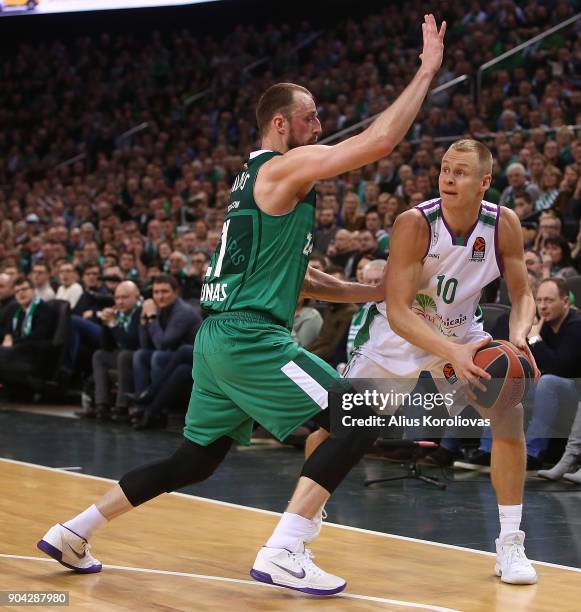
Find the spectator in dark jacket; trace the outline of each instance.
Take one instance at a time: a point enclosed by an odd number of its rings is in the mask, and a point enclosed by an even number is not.
[[[172,353],[172,358],[168,363],[158,381],[149,386],[137,399],[136,403],[141,405],[133,418],[133,427],[138,430],[146,429],[163,428],[167,425],[169,410],[182,407],[183,411],[187,408],[192,386],[193,346],[185,344]]]
[[[4,330],[0,352],[0,381],[9,381],[15,376],[17,378],[24,374],[32,373],[42,368],[49,355],[52,337],[54,333],[56,324],[56,315],[52,308],[37,296],[31,281],[25,277],[18,277],[14,284],[14,293],[16,300],[7,314],[7,325]]]
[[[536,299],[540,322],[534,325],[529,336],[532,351],[542,375],[535,390],[533,415],[527,431],[527,455],[541,460],[548,446],[551,430],[561,411],[565,411],[571,415],[577,412],[578,396],[575,379],[581,378],[581,314],[569,305],[569,288],[565,280],[558,278],[550,278],[541,282],[538,289]]]
[[[8,326],[8,314],[16,302],[15,302],[13,290],[13,281],[11,276],[5,273],[0,273],[0,336],[2,338]]]
[[[127,413],[128,403],[127,394],[133,391],[133,374],[132,361],[134,352],[139,348],[139,322],[141,314],[141,295],[135,283],[131,281],[124,281],[118,285],[115,291],[115,308],[104,308],[100,313],[102,325],[101,341],[102,347],[92,355],[92,369],[95,388],[95,405],[80,412],[79,416],[87,418],[96,417],[102,421],[110,416],[110,371],[115,370],[117,374],[117,393],[114,412],[119,416]]]
[[[540,468],[551,437],[555,437],[555,423],[576,413],[578,401],[575,379],[581,377],[581,314],[575,309],[571,309],[569,302],[569,289],[565,280],[556,277],[543,280],[539,285],[536,294],[537,309],[540,319],[531,329],[528,339],[534,358],[541,373],[541,377],[529,397],[533,404],[532,418],[527,429],[527,468],[531,470]],[[485,454],[490,454],[490,438],[482,438],[480,449]],[[566,468],[558,477],[565,473]],[[573,467],[567,464],[567,469]]]
[[[172,352],[184,344],[193,344],[196,332],[201,323],[201,317],[197,310],[178,297],[179,286],[175,278],[170,275],[160,275],[153,279],[153,299],[149,299],[144,302],[141,313],[139,334],[140,340],[140,349],[134,353],[133,362],[135,393],[138,397],[151,382],[156,382],[172,356]]]
[[[81,280],[82,280],[83,292],[77,303],[71,312],[75,316],[79,316],[88,321],[99,323],[98,312],[105,308],[113,306],[114,302],[114,298],[105,286],[101,284],[100,278],[101,270],[99,264],[88,264],[83,268]]]
[[[56,295],[50,283],[50,273],[48,264],[45,261],[39,260],[32,264],[31,276],[30,276],[37,294],[42,300],[47,302],[55,299]]]
[[[90,368],[90,360],[95,351],[101,346],[103,329],[100,317],[102,309],[113,307],[114,297],[108,293],[106,287],[102,286],[99,279],[100,267],[96,264],[89,263],[84,268],[82,273],[83,291],[80,297],[71,311],[70,330],[67,355],[67,367],[71,372],[77,370],[86,373]]]

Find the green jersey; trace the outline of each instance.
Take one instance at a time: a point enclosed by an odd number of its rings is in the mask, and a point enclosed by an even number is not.
[[[258,207],[254,198],[254,186],[259,169],[266,162],[280,153],[265,150],[252,153],[246,167],[234,180],[220,241],[210,262],[201,295],[200,304],[206,311],[212,313],[248,310],[264,313],[291,330],[298,295],[303,283],[314,240],[316,195],[314,189],[289,213],[276,216],[267,214]]]

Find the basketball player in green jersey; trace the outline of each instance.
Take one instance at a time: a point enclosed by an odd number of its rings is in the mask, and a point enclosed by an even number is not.
[[[39,548],[68,567],[82,573],[100,572],[101,564],[91,555],[88,540],[95,531],[110,520],[155,497],[208,478],[224,458],[233,441],[248,445],[254,420],[281,439],[307,419],[313,419],[329,431],[328,391],[339,377],[335,370],[297,345],[289,335],[298,294],[335,302],[366,302],[382,299],[382,288],[344,282],[307,267],[315,229],[315,181],[336,176],[387,156],[409,129],[442,62],[445,22],[439,30],[432,14],[424,16],[421,67],[402,95],[369,126],[365,131],[333,147],[314,145],[322,131],[311,92],[297,85],[285,83],[272,86],[261,96],[256,113],[262,148],[250,155],[244,170],[235,178],[220,243],[209,267],[200,302],[209,315],[198,332],[194,352],[194,384],[186,420],[183,443],[171,457],[130,471],[99,501],[66,523],[53,526],[38,543]],[[337,486],[370,446],[369,434],[355,430],[343,439],[327,438],[306,460],[293,497],[270,539],[257,555],[251,574],[257,580],[317,595],[330,595],[345,589],[345,581],[316,567],[305,545],[319,533],[321,508]]]

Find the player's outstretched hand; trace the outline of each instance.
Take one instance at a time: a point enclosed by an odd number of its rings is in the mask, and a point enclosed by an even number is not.
[[[442,62],[444,47],[444,37],[447,25],[443,20],[439,31],[433,14],[424,15],[424,23],[422,23],[423,43],[423,49],[420,55],[420,59],[422,63],[422,67],[433,76],[437,73],[440,68]]]

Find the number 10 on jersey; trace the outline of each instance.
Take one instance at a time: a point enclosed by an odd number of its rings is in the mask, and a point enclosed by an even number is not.
[[[442,297],[443,301],[447,304],[451,304],[454,300],[458,284],[458,280],[456,278],[452,277],[445,281],[445,275],[438,275],[437,278],[437,296]]]

